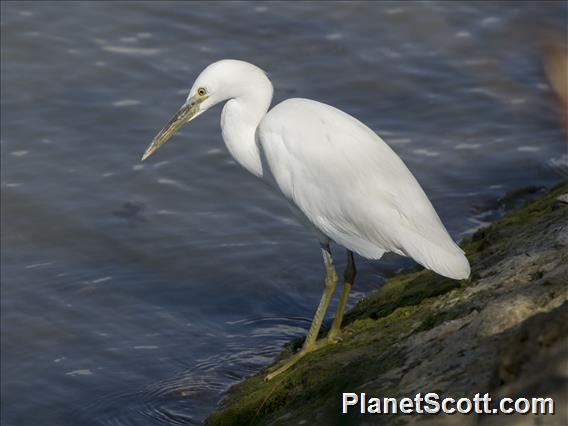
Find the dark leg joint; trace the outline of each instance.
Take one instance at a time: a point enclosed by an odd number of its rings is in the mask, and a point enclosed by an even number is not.
[[[346,283],[348,283],[353,284],[357,271],[355,265],[355,264],[352,251],[348,251],[348,259],[346,267],[344,271],[344,279]]]

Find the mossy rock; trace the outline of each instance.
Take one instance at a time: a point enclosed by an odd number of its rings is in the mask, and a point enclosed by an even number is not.
[[[393,278],[381,288],[361,301],[346,315],[342,342],[316,351],[306,356],[292,368],[269,382],[264,381],[264,372],[249,378],[231,388],[222,408],[206,420],[206,425],[309,424],[336,424],[340,393],[358,389],[371,390],[365,387],[369,382],[395,371],[405,362],[405,354],[398,349],[401,342],[417,333],[427,332],[446,323],[466,316],[476,309],[476,300],[467,293],[469,288],[477,285],[481,276],[488,276],[487,269],[520,250],[514,239],[531,231],[533,223],[549,216],[552,220],[566,213],[566,208],[556,201],[557,197],[568,192],[568,182],[553,189],[542,198],[506,215],[492,225],[479,230],[461,244],[471,264],[472,276],[469,280],[457,281],[445,278],[425,269]],[[396,383],[381,388],[381,396],[400,396]],[[289,345],[280,358],[285,358],[300,346],[301,340],[296,340],[295,344]],[[390,424],[406,423],[406,418],[391,419]],[[358,423],[351,418],[342,418],[341,424]],[[478,303],[484,303],[480,296]]]

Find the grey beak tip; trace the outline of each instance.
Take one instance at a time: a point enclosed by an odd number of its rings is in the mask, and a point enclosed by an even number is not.
[[[149,149],[151,148],[153,144],[149,147],[148,148],[144,153],[141,158],[141,161],[145,161],[148,157],[152,155],[154,151],[153,149]]]
[[[195,103],[188,106],[186,102],[182,107],[172,118],[168,123],[158,134],[152,141],[150,145],[149,145],[141,158],[142,162],[155,152],[156,150],[171,138],[180,127],[198,115],[198,110]]]

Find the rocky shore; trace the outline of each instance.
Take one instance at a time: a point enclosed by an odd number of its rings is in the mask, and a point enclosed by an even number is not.
[[[568,184],[564,183],[525,207],[509,213],[491,225],[478,231],[461,243],[473,268],[471,278],[461,282],[448,279],[424,270],[396,277],[357,304],[346,317],[342,342],[307,355],[297,366],[270,382],[263,381],[264,373],[260,373],[233,387],[219,409],[207,419],[206,425],[294,425],[365,424],[401,425],[414,423],[430,425],[568,425],[568,292]],[[492,397],[553,397],[557,414],[550,416],[489,416],[417,416],[401,415],[383,416],[341,415],[341,392],[365,392],[369,395],[388,397],[412,396],[419,392],[436,392],[444,396],[460,397],[489,392]],[[293,353],[302,343],[298,341],[290,344],[281,355],[281,359]]]

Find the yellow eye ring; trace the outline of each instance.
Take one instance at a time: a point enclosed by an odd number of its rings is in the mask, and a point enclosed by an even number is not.
[[[197,91],[198,95],[200,96],[204,96],[208,93],[207,92],[205,88],[199,88]]]

